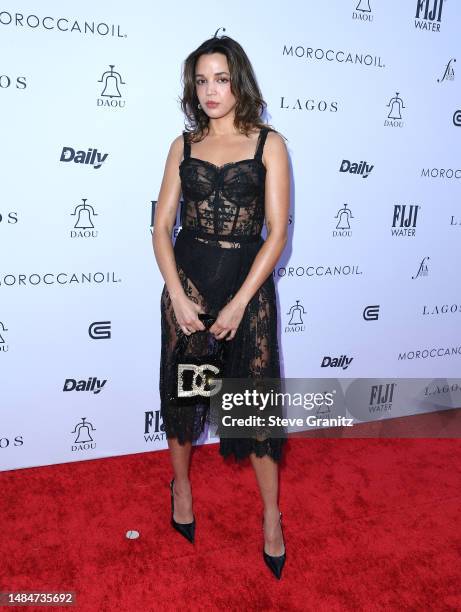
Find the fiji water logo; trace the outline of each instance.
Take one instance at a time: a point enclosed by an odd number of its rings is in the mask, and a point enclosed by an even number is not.
[[[83,203],[76,206],[74,210],[70,215],[76,219],[74,226],[70,233],[70,238],[96,238],[98,235],[98,231],[95,227],[93,221],[95,216],[99,215],[96,213],[94,207],[87,203],[87,198],[82,198]]]
[[[400,237],[404,236],[408,237],[410,236],[414,237],[415,235],[418,213],[421,208],[421,205],[394,205],[394,209],[392,223],[391,235]]]
[[[305,324],[303,320],[303,315],[307,314],[304,308],[300,302],[300,300],[296,300],[296,304],[292,305],[286,315],[291,316],[285,328],[285,333],[291,333],[302,332],[306,330]]]
[[[442,16],[442,12],[444,0],[417,0],[416,4],[415,27],[417,29],[435,32],[440,32],[440,28]]]
[[[370,413],[374,413],[391,412],[395,389],[397,385],[396,383],[387,383],[385,384],[372,385],[370,391],[370,395],[368,408]]]
[[[109,65],[110,70],[104,72],[98,82],[99,83],[103,83],[103,87],[100,96],[97,100],[97,106],[102,107],[121,108],[125,107],[126,103],[124,99],[122,99],[122,94],[120,90],[120,85],[126,85],[126,82],[122,78],[121,74],[114,70],[115,65]]]
[[[153,411],[145,411],[144,428],[144,438],[145,442],[160,442],[166,440],[165,428],[163,422],[162,418],[160,414],[160,410]]]

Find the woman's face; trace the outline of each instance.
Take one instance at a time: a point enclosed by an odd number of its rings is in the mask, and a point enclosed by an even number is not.
[[[231,91],[230,80],[230,74],[226,56],[222,53],[202,54],[196,63],[195,78],[196,93],[203,111],[211,118],[220,118],[232,111],[236,104],[236,99]]]

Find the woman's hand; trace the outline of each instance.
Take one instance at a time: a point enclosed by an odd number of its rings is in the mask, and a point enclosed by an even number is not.
[[[180,327],[187,336],[196,331],[202,331],[206,329],[205,325],[200,320],[198,317],[198,313],[203,313],[205,312],[202,307],[194,302],[184,294],[176,298],[172,298],[172,304],[177,321]]]
[[[220,311],[216,320],[211,327],[209,331],[215,335],[215,338],[221,340],[225,338],[226,341],[232,340],[235,336],[239,325],[245,311],[246,305],[231,299]],[[230,332],[229,337],[225,336]]]

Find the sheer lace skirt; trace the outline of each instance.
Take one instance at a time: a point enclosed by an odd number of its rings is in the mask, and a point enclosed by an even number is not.
[[[215,243],[187,237],[179,233],[174,249],[178,273],[186,295],[206,311],[217,315],[219,311],[233,296],[245,279],[255,255],[263,242],[242,245],[238,248],[224,248]],[[279,350],[277,335],[277,310],[274,280],[271,274],[248,303],[234,339],[228,343],[226,361],[223,376],[234,378],[280,378]],[[161,315],[161,349],[159,386],[163,424],[167,438],[177,438],[179,443],[194,442],[201,436],[210,418],[208,406],[199,399],[194,406],[183,407],[174,405],[168,396],[168,392],[174,372],[173,357],[175,346],[183,333],[177,322],[168,290],[164,284],[160,299]],[[285,438],[258,437],[246,439],[220,438],[220,454],[225,457],[232,455],[237,459],[243,459],[253,452],[258,456],[270,455],[276,462],[280,460]],[[204,352],[200,344],[204,340],[204,334],[194,332],[189,338],[190,351]]]

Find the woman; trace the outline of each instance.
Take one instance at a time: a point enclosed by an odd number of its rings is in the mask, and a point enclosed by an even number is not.
[[[241,46],[228,36],[210,38],[188,56],[184,64],[182,109],[193,128],[172,141],[167,159],[154,219],[153,244],[155,256],[165,282],[161,297],[162,338],[160,372],[161,413],[171,455],[174,477],[170,484],[173,527],[193,543],[195,528],[189,472],[191,445],[201,435],[208,418],[207,406],[198,400],[193,409],[176,406],[168,392],[174,372],[174,350],[181,338],[188,336],[194,350],[200,352],[205,334],[227,344],[225,376],[247,378],[259,377],[280,378],[277,332],[276,296],[272,272],[286,244],[290,195],[289,163],[284,137],[261,121],[260,116],[266,105],[261,95],[249,60]],[[278,466],[286,440],[282,438],[224,439],[220,439],[220,453],[225,457],[232,454],[237,460],[249,457],[254,468],[263,503],[264,561],[279,579],[286,556],[278,504]],[[171,240],[181,190],[184,201],[181,217],[181,228],[173,248]],[[207,331],[198,315],[215,313],[217,319]],[[265,219],[267,230],[266,241],[259,236]]]

